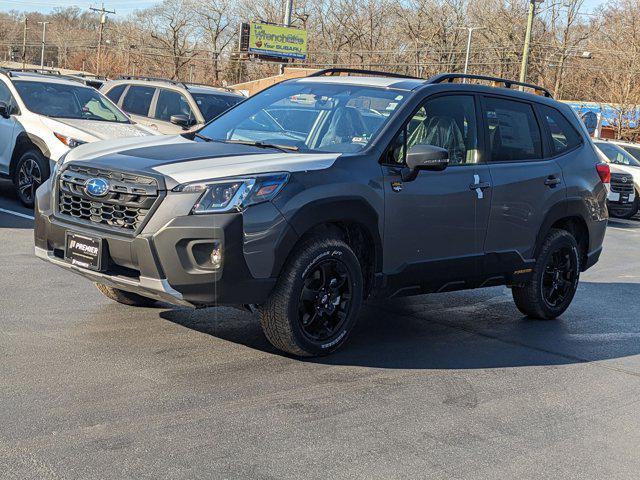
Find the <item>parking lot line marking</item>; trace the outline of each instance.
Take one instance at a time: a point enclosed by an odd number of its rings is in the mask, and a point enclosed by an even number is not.
[[[1,208],[0,207],[0,212],[16,216],[27,219],[34,220],[34,216],[13,211]]]

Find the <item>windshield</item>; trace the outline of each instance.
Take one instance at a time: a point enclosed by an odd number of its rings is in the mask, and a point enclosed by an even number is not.
[[[236,140],[258,142],[296,147],[303,152],[315,151],[332,152],[358,152],[365,148],[382,128],[394,111],[402,104],[406,97],[405,93],[397,90],[353,85],[293,82],[280,84],[250,98],[204,127],[199,133],[217,141]]]
[[[230,108],[231,107],[244,100],[244,97],[228,95],[205,94],[201,93],[191,93],[200,110],[204,118],[205,122],[208,122]]]
[[[632,166],[636,167],[640,167],[640,162],[625,150],[613,144],[602,142],[595,142],[598,148],[603,152],[610,162],[615,164],[622,165]]]
[[[636,160],[640,161],[640,146],[639,146],[620,145],[621,149],[622,148],[632,155]]]
[[[34,113],[50,117],[92,120],[123,123],[130,123],[129,119],[108,100],[94,89],[90,87],[48,82],[26,81],[15,81],[14,84],[27,109]]]

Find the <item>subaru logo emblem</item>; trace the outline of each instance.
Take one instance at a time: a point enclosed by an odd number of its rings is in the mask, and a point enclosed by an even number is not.
[[[90,196],[99,197],[105,196],[109,191],[109,183],[107,180],[100,178],[90,178],[85,184],[85,190]]]
[[[627,177],[622,177],[622,181],[623,183],[627,183],[628,180]]]

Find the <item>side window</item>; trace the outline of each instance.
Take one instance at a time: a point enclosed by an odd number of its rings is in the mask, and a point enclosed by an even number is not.
[[[551,136],[551,147],[554,155],[570,150],[581,144],[581,137],[567,119],[556,109],[543,105],[539,105],[542,116],[548,127],[549,132]]]
[[[107,92],[106,95],[111,101],[117,104],[122,94],[126,87],[126,84],[122,84],[116,86]]]
[[[172,115],[185,115],[192,119],[194,118],[193,114],[185,97],[178,92],[164,89],[161,89],[158,98],[154,118],[169,122]]]
[[[409,120],[394,140],[387,153],[387,163],[404,165],[406,157],[406,151],[413,146],[419,144],[432,145],[447,149],[449,153],[450,165],[474,164],[478,161],[477,150],[477,131],[475,105],[473,97],[469,95],[447,95],[428,100]]]
[[[492,162],[530,160],[542,158],[542,146],[540,130],[531,105],[527,103],[491,97],[486,97],[484,114],[488,132],[490,152],[490,158]]]
[[[131,85],[122,103],[122,109],[126,112],[137,115],[148,116],[150,105],[156,88],[151,87]]]

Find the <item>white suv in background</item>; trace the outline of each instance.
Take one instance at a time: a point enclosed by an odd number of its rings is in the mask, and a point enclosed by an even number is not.
[[[106,82],[100,90],[136,121],[154,129],[163,134],[178,134],[192,128],[201,126],[245,99],[243,95],[230,89],[188,83],[153,77],[123,76],[118,79]]]
[[[632,203],[631,209],[624,208],[621,213],[614,209],[610,209],[612,215],[622,218],[630,218],[636,215],[640,207],[640,161],[627,151],[616,143],[604,140],[594,140],[594,144],[610,164],[616,168],[611,170],[631,175],[633,181],[626,184],[614,182],[612,178],[609,200],[616,201],[615,197],[618,192],[620,201],[624,203],[624,196]]]
[[[154,135],[152,130],[134,123],[108,99],[96,90],[70,78],[62,76],[15,70],[0,69],[0,177],[12,178],[19,200],[27,207],[33,206],[36,188],[47,179],[53,167],[63,154],[80,144],[107,139]]]

